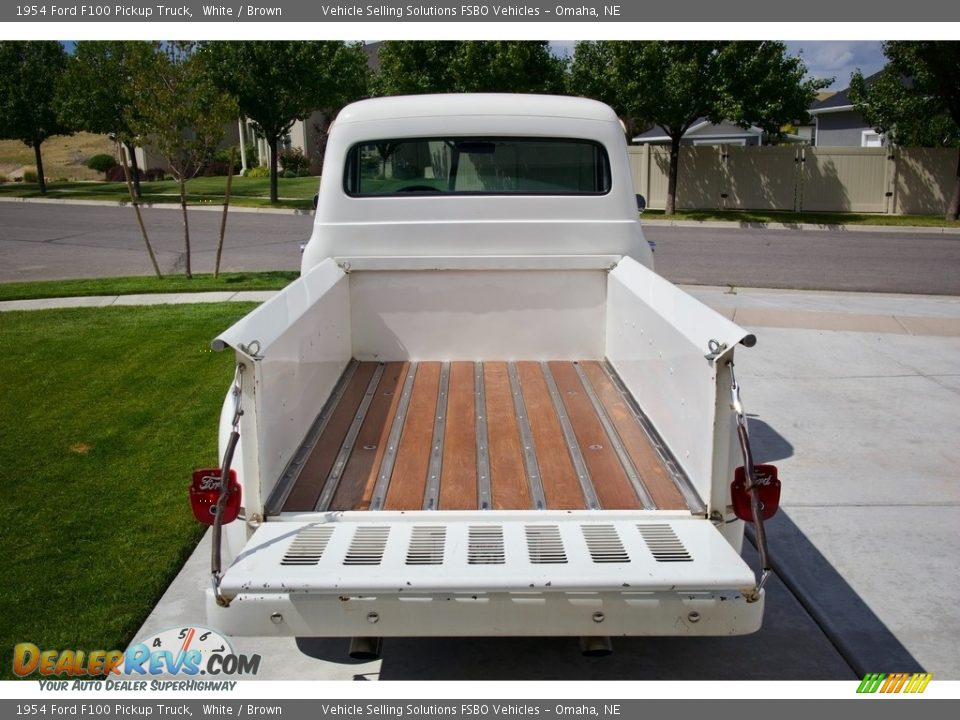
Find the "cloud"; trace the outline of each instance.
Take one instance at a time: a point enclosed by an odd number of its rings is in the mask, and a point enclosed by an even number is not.
[[[866,77],[878,71],[885,65],[885,58],[882,51],[882,43],[878,41],[791,41],[786,43],[788,52],[793,55],[799,55],[806,63],[809,78],[834,78],[834,82],[830,87],[835,90],[842,90],[849,86],[850,75],[859,68]]]

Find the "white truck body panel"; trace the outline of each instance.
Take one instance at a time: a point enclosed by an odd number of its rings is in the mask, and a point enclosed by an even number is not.
[[[635,198],[622,127],[614,112],[603,104],[579,98],[495,95],[421,96],[375,99],[347,107],[338,115],[328,143],[313,234],[303,256],[303,268],[311,267],[325,258],[347,256],[402,256],[470,255],[485,256],[614,254],[631,256],[652,266],[652,256],[637,222]],[[538,196],[533,203],[529,195],[478,196],[350,197],[343,190],[344,157],[357,142],[379,138],[446,136],[452,133],[461,136],[589,138],[603,144],[609,157],[612,191],[602,195],[579,196],[571,195]]]
[[[225,527],[229,566],[219,587],[230,608],[209,602],[210,624],[234,634],[350,636],[527,634],[532,635],[735,634],[755,631],[762,616],[763,594],[753,595],[754,575],[738,555],[743,529],[729,508],[735,437],[726,362],[748,333],[653,273],[650,251],[639,228],[621,126],[607,106],[578,99],[501,96],[425,97],[368,100],[343,110],[331,134],[313,236],[304,253],[302,277],[215,339],[214,348],[235,347],[243,378],[238,471],[243,488],[243,520]],[[471,361],[482,379],[481,363],[524,361],[604,362],[650,435],[656,453],[686,499],[682,509],[611,509],[405,510],[360,509],[327,511],[380,376],[373,375],[317,506],[292,511],[283,504],[305,466],[332,407],[342,398],[344,368],[358,361],[418,363]],[[395,137],[428,137],[433,135],[585,138],[601,143],[609,155],[610,192],[588,196],[415,194],[356,197],[345,191],[345,158],[357,143]],[[438,399],[431,471],[436,474],[442,452],[444,413]],[[551,392],[572,458],[577,441],[555,386]],[[591,402],[614,445],[616,433],[593,396]],[[230,412],[221,417],[221,449],[225,446]]]

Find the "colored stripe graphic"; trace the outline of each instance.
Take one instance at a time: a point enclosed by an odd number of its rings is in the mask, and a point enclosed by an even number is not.
[[[879,688],[881,683],[886,676],[884,673],[868,673],[863,679],[857,690],[857,693],[875,693]]]
[[[907,693],[916,694],[923,693],[932,678],[932,673],[894,673],[890,674],[880,673],[868,673],[863,678],[856,692],[870,694],[879,692],[885,694]]]

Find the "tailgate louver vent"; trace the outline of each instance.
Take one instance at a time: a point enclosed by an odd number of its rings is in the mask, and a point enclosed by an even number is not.
[[[630,559],[616,530],[613,525],[584,525],[581,529],[591,557],[594,563],[629,563]]]
[[[637,525],[638,529],[654,558],[658,562],[691,562],[692,558],[686,548],[676,535],[672,527],[667,524],[650,524],[648,525]]]
[[[382,526],[361,526],[356,529],[355,533],[343,562],[344,565],[379,565],[382,560],[390,528]]]
[[[567,564],[567,556],[561,538],[558,526],[534,525],[526,525],[525,531],[530,561],[533,564]]]
[[[287,566],[298,565],[317,565],[325,550],[334,529],[326,526],[307,526],[300,530],[281,560],[281,565]]]
[[[468,565],[505,565],[505,556],[503,530],[501,526],[470,526],[468,530]]]
[[[406,560],[406,565],[443,565],[446,536],[446,527],[438,526],[415,526],[412,530],[411,538],[407,553]]]

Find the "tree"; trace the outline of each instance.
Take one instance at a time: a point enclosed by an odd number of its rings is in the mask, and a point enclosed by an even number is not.
[[[589,97],[609,105],[615,109],[624,125],[628,140],[646,129],[648,124],[644,125],[628,114],[627,109],[621,101],[621,86],[615,70],[615,46],[609,42],[578,41],[574,47],[574,55],[567,81],[567,92],[573,96]]]
[[[295,121],[305,119],[319,109],[330,119],[346,104],[365,95],[368,81],[367,57],[362,45],[331,41],[279,41],[275,42],[210,42],[204,46],[201,54],[215,83],[235,98],[241,114],[252,120],[257,133],[267,140],[270,152],[270,200],[278,202],[277,173],[278,143],[289,131]]]
[[[652,41],[648,42],[602,41],[598,43],[580,43],[576,46],[571,79],[583,94],[604,100],[639,126],[659,125],[671,140],[666,215],[675,213],[681,137],[698,121],[704,119],[714,123],[728,121],[745,128],[756,124],[772,136],[778,135],[782,126],[792,121],[804,119],[817,90],[829,84],[829,80],[803,80],[807,69],[799,58],[787,56],[784,44],[777,42]]]
[[[567,61],[553,56],[546,41],[386,41],[379,50],[379,70],[374,81],[374,94],[387,95],[462,92],[497,92],[558,93],[563,91]]]
[[[564,91],[567,60],[552,56],[547,41],[474,41],[463,42],[453,67],[459,92],[495,92],[556,94]]]
[[[903,145],[960,147],[960,43],[949,41],[894,41],[884,43],[884,51],[889,63],[869,83],[858,69],[851,78],[850,96],[857,111],[880,132],[885,133],[892,143]],[[960,215],[960,152],[958,152],[956,175],[952,195],[947,204],[946,214],[947,220],[957,220]]]
[[[137,92],[132,76],[136,65],[152,52],[151,44],[145,42],[133,41],[81,41],[76,44],[73,56],[69,58],[57,88],[57,104],[59,117],[72,126],[89,132],[111,135],[126,148],[131,164],[136,198],[141,196],[139,173],[135,151],[137,137],[133,130],[142,98]]]
[[[373,94],[380,96],[453,92],[456,84],[453,72],[456,57],[463,43],[450,41],[385,41],[378,50],[379,68],[372,81]]]
[[[48,138],[55,135],[71,134],[71,128],[60,121],[55,109],[55,86],[66,65],[67,57],[62,44],[54,41],[30,41],[26,42],[4,41],[0,43],[0,137],[19,140],[34,149],[39,187],[42,194],[46,194],[46,185],[40,145]]]
[[[225,125],[236,116],[236,107],[231,98],[214,86],[195,52],[193,42],[154,43],[151,54],[137,59],[132,77],[135,88],[142,100],[141,111],[132,126],[133,132],[146,138],[167,161],[179,187],[184,233],[185,257],[185,275],[192,278],[190,239],[187,212],[186,181],[196,174],[213,153],[224,134]]]

